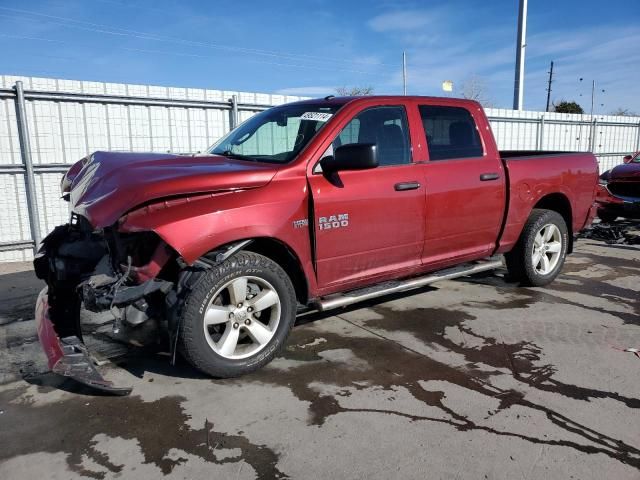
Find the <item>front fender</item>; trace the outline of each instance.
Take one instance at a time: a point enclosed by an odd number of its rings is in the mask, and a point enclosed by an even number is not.
[[[119,221],[119,230],[125,232],[154,231],[190,265],[206,253],[229,243],[247,239],[265,237],[277,240],[288,247],[301,261],[302,267],[308,280],[315,278],[311,261],[306,182],[304,177],[286,179],[258,189],[193,196],[188,198],[162,201],[134,210]]]

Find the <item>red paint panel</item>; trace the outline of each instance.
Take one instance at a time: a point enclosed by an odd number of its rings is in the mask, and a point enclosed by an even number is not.
[[[337,283],[347,282],[388,271],[419,265],[424,233],[424,187],[406,191],[397,191],[393,188],[397,183],[417,181],[422,184],[420,165],[409,165],[381,167],[364,171],[340,172],[341,186],[334,185],[322,175],[314,175],[309,179],[314,199],[318,283],[324,287]],[[318,219],[336,217],[337,227],[321,230]],[[349,218],[343,226],[339,220],[341,214]]]
[[[41,345],[48,360],[48,367],[53,370],[58,361],[63,357],[63,353],[61,345],[52,323],[49,317],[49,310],[47,288],[45,287],[40,293],[36,301],[35,316],[37,332]]]
[[[461,261],[488,256],[494,250],[504,216],[506,196],[505,187],[506,182],[503,165],[498,153],[489,124],[482,109],[477,103],[452,99],[425,99],[412,102],[415,114],[411,119],[418,124],[419,142],[426,145],[423,155],[423,173],[426,185],[425,238],[422,260],[425,265],[440,267]],[[482,144],[483,156],[471,158],[455,158],[435,160],[429,158],[428,143],[419,110],[420,106],[438,106],[462,108],[469,112],[474,122]],[[482,174],[497,174],[498,178],[488,181],[481,181]]]
[[[110,226],[129,210],[154,199],[209,192],[260,187],[267,184],[276,173],[278,166],[273,164],[234,160],[214,155],[202,156],[186,156],[163,154],[137,153],[95,152],[74,177],[71,187],[71,202],[74,212],[85,217],[95,227],[103,227]]]
[[[506,163],[509,179],[509,205],[504,232],[499,244],[498,253],[509,251],[517,241],[526,221],[535,205],[546,196],[554,194],[561,194],[567,199],[571,207],[572,219],[571,229],[574,233],[582,230],[589,221],[590,210],[594,200],[598,177],[598,167],[596,157],[590,153],[572,153],[570,154],[554,154],[508,159]],[[523,195],[523,191],[530,194]]]
[[[306,179],[298,167],[298,174],[293,170],[282,176],[278,174],[272,183],[261,188],[199,196],[173,203],[168,206],[162,201],[129,213],[120,221],[121,231],[154,231],[190,264],[209,251],[234,241],[262,237],[275,239],[288,247],[300,261],[310,286],[315,287],[315,276],[312,265],[308,226],[296,227],[293,222],[308,219],[308,198]]]

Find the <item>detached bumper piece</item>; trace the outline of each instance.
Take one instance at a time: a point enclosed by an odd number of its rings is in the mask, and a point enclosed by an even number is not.
[[[119,387],[104,378],[98,370],[86,347],[77,336],[59,338],[50,319],[47,289],[46,286],[40,293],[36,305],[35,315],[36,319],[38,336],[48,360],[48,366],[54,373],[71,378],[80,383],[103,392],[115,395],[128,395],[131,391],[132,387]]]

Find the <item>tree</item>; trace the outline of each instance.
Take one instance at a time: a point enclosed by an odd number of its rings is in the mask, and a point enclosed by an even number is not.
[[[363,96],[372,95],[374,92],[374,88],[371,86],[363,86],[359,87],[340,87],[336,88],[336,93],[340,96]]]
[[[579,104],[574,101],[567,101],[563,100],[558,103],[553,103],[554,111],[558,113],[583,114],[584,112],[583,108]]]
[[[626,108],[619,107],[611,112],[610,115],[619,116],[638,116],[638,114]]]
[[[460,90],[460,94],[463,98],[477,101],[484,107],[491,107],[493,103],[488,95],[485,81],[480,77],[476,75],[472,75],[466,79],[462,85]]]

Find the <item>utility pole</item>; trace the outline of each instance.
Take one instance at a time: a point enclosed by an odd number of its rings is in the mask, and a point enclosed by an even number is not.
[[[522,110],[523,106],[524,82],[524,73],[526,38],[527,4],[528,0],[520,0],[519,4],[518,27],[518,34],[516,50],[515,80],[514,83],[514,97],[513,106],[514,110]]]
[[[595,80],[592,80],[592,86],[591,99],[591,103],[590,116],[593,117],[594,102],[595,92]]]
[[[553,73],[553,65],[554,65],[553,61],[551,61],[549,75],[547,93],[546,108],[546,112],[549,112],[551,88]]]
[[[403,95],[407,96],[407,81],[406,60],[406,53],[407,52],[403,51],[402,58],[402,67],[403,87]]]

